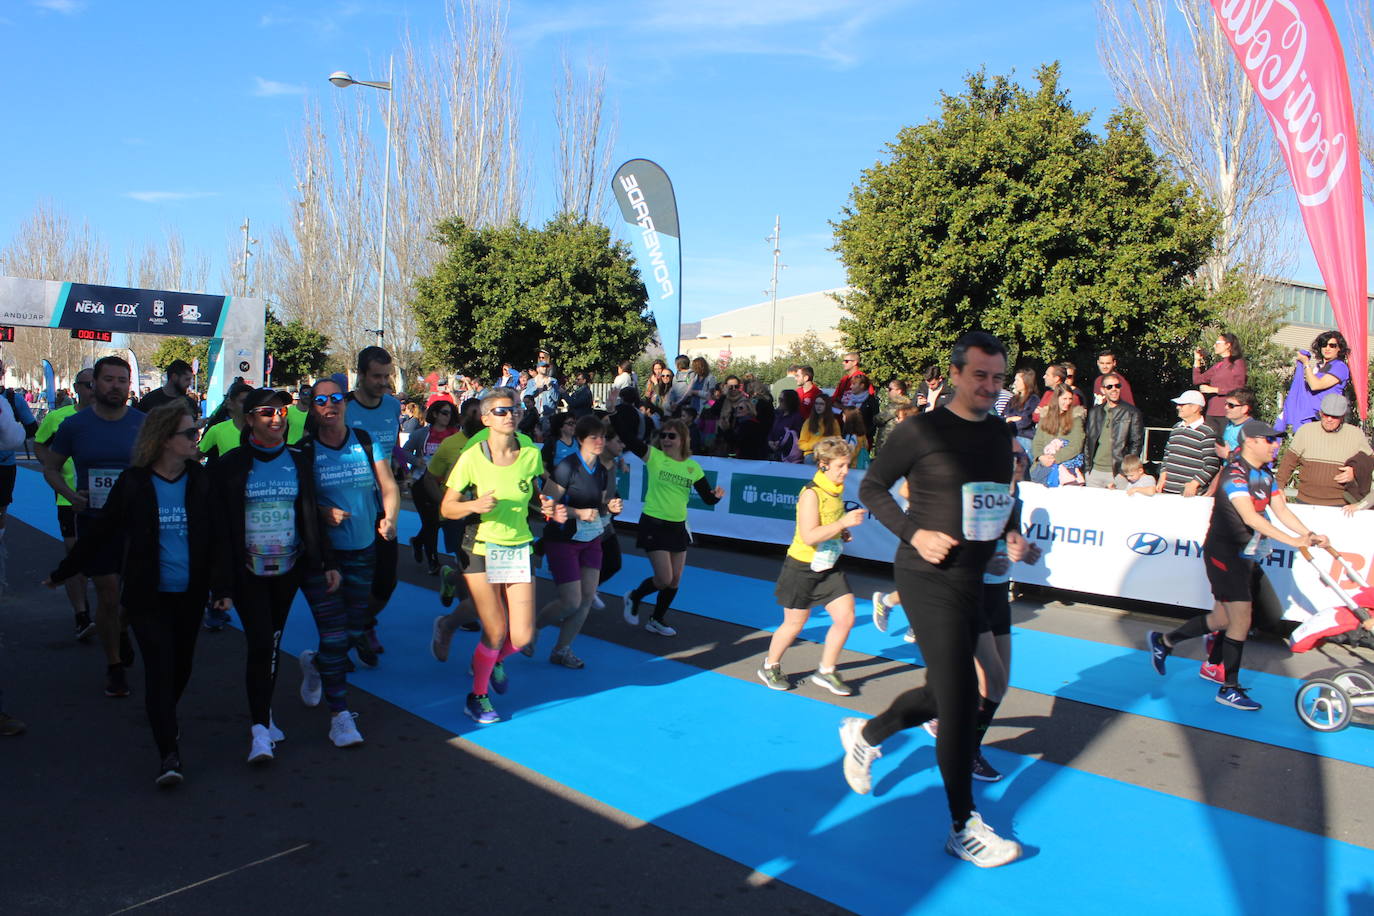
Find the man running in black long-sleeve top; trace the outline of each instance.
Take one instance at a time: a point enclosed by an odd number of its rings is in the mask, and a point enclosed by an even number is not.
[[[1007,423],[989,413],[1006,378],[1006,349],[998,339],[981,331],[962,336],[952,351],[949,378],[955,389],[954,399],[942,408],[910,418],[893,431],[859,488],[862,502],[900,540],[894,563],[895,580],[907,606],[927,668],[926,683],[897,697],[887,710],[872,720],[846,719],[839,730],[845,750],[844,773],[852,789],[863,794],[871,789],[869,769],[886,737],[939,716],[936,751],[953,821],[945,850],[982,868],[1008,864],[1022,853],[1019,843],[997,836],[973,809],[971,767],[975,751],[979,694],[974,665],[983,572],[999,539],[1005,534],[1010,560],[1027,559],[1028,545],[1020,533],[1010,486],[1013,463],[1011,437]],[[893,483],[906,478],[911,496],[905,512],[890,493]]]

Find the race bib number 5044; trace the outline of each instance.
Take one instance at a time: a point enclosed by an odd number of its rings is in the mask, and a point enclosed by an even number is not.
[[[962,525],[964,537],[973,541],[992,541],[1001,538],[1014,506],[1014,499],[1007,484],[991,482],[972,482],[962,485]]]

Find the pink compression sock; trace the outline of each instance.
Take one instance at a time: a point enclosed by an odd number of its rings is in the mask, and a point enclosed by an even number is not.
[[[479,642],[474,652],[472,663],[473,667],[473,693],[479,695],[487,694],[489,690],[490,677],[495,664],[499,661],[500,655],[498,650],[490,648]]]

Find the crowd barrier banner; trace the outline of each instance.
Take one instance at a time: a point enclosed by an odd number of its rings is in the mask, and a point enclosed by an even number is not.
[[[1022,483],[1022,533],[1044,553],[1038,565],[1015,564],[1012,575],[1015,581],[1074,591],[1202,609],[1214,604],[1200,553],[1213,505],[1210,497],[1128,495],[1119,491],[1078,487],[1049,488],[1036,484]],[[815,466],[697,457],[713,486],[725,488],[725,498],[716,506],[706,506],[694,492],[689,500],[688,525],[694,533],[781,546],[792,542],[797,494],[815,472]],[[1335,594],[1322,584],[1315,569],[1292,548],[1279,544],[1262,566],[1290,618],[1338,604]],[[1365,573],[1374,563],[1374,512],[1366,511],[1347,518],[1338,508],[1289,505],[1313,531],[1327,535],[1354,569]],[[896,538],[874,518],[853,529],[854,540],[844,546],[846,555],[891,562],[897,547]],[[630,471],[621,473],[619,488],[625,503],[620,519],[636,523],[642,510],[645,482],[642,462],[630,457]],[[1323,550],[1313,554],[1346,591],[1356,591],[1337,561]],[[846,480],[844,499],[856,503],[864,471],[853,470]]]

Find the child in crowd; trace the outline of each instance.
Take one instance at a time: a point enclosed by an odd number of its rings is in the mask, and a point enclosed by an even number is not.
[[[1152,495],[1156,486],[1156,481],[1153,476],[1146,474],[1142,463],[1139,457],[1135,455],[1125,455],[1121,463],[1121,473],[1115,477],[1110,487],[1112,489],[1125,491],[1128,495],[1140,492]]]
[[[814,606],[822,604],[833,619],[824,641],[820,665],[809,680],[839,696],[850,696],[854,691],[836,673],[835,666],[854,621],[855,601],[845,575],[836,566],[844,541],[852,539],[849,530],[862,522],[866,513],[860,507],[846,512],[842,489],[853,457],[851,447],[841,438],[827,437],[817,443],[814,452],[818,470],[811,481],[804,485],[797,501],[795,531],[774,592],[784,611],[784,620],[773,635],[765,662],[757,675],[771,690],[787,690],[792,686],[780,668],[781,657],[803,629]]]

